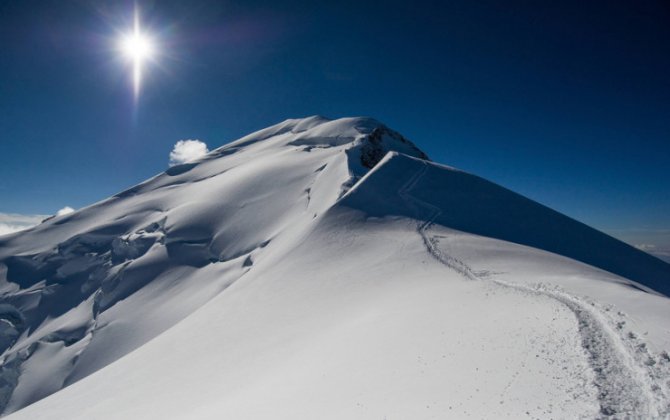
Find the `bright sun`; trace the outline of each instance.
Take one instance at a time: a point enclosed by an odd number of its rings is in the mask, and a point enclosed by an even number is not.
[[[122,41],[122,50],[127,57],[134,61],[141,61],[144,59],[151,57],[153,50],[153,46],[149,38],[139,33],[134,33],[131,35],[125,36]]]
[[[120,43],[120,48],[123,54],[132,64],[133,72],[132,70],[133,88],[136,99],[139,93],[142,75],[142,68],[145,61],[152,58],[156,51],[155,45],[150,37],[141,31],[139,19],[139,13],[135,9],[133,32],[122,36]]]

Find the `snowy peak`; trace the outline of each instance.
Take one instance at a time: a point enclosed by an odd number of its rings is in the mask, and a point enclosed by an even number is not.
[[[291,119],[251,134],[211,152],[211,157],[216,157],[253,146],[258,147],[278,147],[297,146],[303,151],[327,148],[360,149],[361,165],[367,168],[372,168],[388,151],[395,151],[422,159],[428,159],[428,156],[411,142],[375,119],[367,117],[355,117],[332,120],[319,116],[313,116],[301,119]]]
[[[145,348],[172,331],[178,345],[169,345],[167,353],[183,345],[195,345],[202,350],[216,348],[233,362],[222,371],[225,378],[241,364],[235,354],[257,354],[296,335],[291,326],[324,316],[304,338],[306,344],[325,331],[322,326],[350,315],[321,312],[320,298],[329,307],[350,312],[340,299],[360,299],[361,316],[367,317],[393,287],[400,286],[402,303],[392,303],[393,312],[405,306],[415,280],[441,288],[462,287],[442,280],[445,268],[448,275],[481,280],[499,254],[485,257],[483,270],[474,270],[455,254],[468,247],[459,240],[479,245],[465,256],[474,260],[484,246],[516,254],[513,264],[536,260],[536,253],[553,262],[555,271],[589,272],[586,281],[602,274],[602,285],[620,284],[670,294],[670,266],[567,217],[484,179],[428,160],[428,156],[406,138],[370,117],[331,119],[315,116],[284,121],[214,150],[200,160],[173,167],[140,184],[72,214],[51,219],[23,233],[0,238],[0,414],[12,413],[79,381],[133,352]],[[191,334],[207,336],[214,318],[221,318],[215,329],[226,337],[212,346],[200,346]],[[661,297],[635,290],[637,298],[659,305]],[[275,336],[276,341],[262,346],[252,340]],[[240,322],[255,312],[262,315],[248,325]],[[187,319],[200,324],[182,333]],[[436,270],[428,282],[424,269]],[[586,264],[623,276],[612,276]],[[349,325],[362,325],[357,315]],[[192,317],[206,309],[211,315]],[[349,291],[365,286],[359,295]],[[203,359],[209,370],[213,360]],[[337,343],[356,342],[349,337]],[[322,379],[309,380],[310,387]]]
[[[28,231],[0,238],[0,350],[3,369],[0,373],[0,411],[11,412],[84,377],[133,350],[182,319],[245,275],[260,260],[285,253],[293,242],[390,150],[421,158],[427,158],[414,144],[370,117],[329,120],[319,116],[285,121],[214,150],[200,160],[172,167],[161,174],[105,200],[68,215],[48,220]],[[56,342],[63,346],[54,369],[64,373],[57,381],[44,381],[40,370],[29,367],[54,348]],[[22,377],[23,388],[18,384],[19,373],[28,370]],[[128,338],[117,346],[118,334]]]

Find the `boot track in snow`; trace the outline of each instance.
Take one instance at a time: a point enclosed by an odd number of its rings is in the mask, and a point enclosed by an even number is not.
[[[439,208],[411,195],[411,191],[427,171],[428,165],[424,163],[398,191],[398,194],[416,215],[419,220],[417,231],[428,251],[436,260],[470,280],[489,281],[498,286],[533,296],[545,296],[567,307],[575,316],[582,345],[595,378],[593,383],[597,389],[598,401],[600,408],[599,418],[665,418],[670,415],[670,406],[667,394],[668,385],[662,378],[667,378],[670,368],[664,357],[654,358],[642,342],[633,347],[617,330],[612,320],[594,303],[561,290],[543,285],[525,285],[508,282],[491,276],[485,278],[474,271],[464,262],[440,249],[438,238],[429,234],[429,230],[442,212]]]

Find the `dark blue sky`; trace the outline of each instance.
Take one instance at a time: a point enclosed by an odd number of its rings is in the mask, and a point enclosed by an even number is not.
[[[670,238],[670,6],[667,1],[506,1],[364,2],[155,1],[139,3],[145,25],[156,34],[164,54],[145,79],[138,107],[135,111],[127,71],[113,47],[118,32],[131,24],[133,3],[72,1],[0,1],[0,213],[51,213],[64,206],[81,207],[108,196],[165,169],[172,146],[177,140],[198,138],[214,148],[247,133],[289,118],[319,114],[331,117],[370,115],[409,137],[435,160],[481,175],[580,220],[610,232],[645,232]]]

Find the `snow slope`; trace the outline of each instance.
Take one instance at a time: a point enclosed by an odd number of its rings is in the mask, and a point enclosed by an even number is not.
[[[149,418],[562,418],[627,417],[663,418],[670,415],[670,299],[670,266],[597,231],[476,176],[433,163],[409,141],[371,118],[352,118],[330,121],[317,116],[271,126],[216,150],[197,162],[178,166],[116,196],[75,213],[50,220],[21,235],[0,237],[0,311],[2,355],[0,407],[13,418],[94,419]]]

